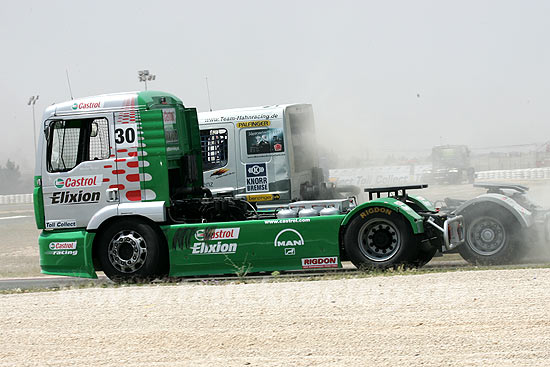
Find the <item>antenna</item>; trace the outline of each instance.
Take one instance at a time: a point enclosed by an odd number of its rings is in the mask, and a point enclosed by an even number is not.
[[[206,85],[208,97],[209,104],[209,108],[210,112],[212,111],[212,107],[211,102],[209,89],[208,78],[209,77],[205,76]]]
[[[68,86],[70,94],[71,100],[75,99],[73,97],[70,81],[69,77],[68,68],[66,68],[66,74]]]

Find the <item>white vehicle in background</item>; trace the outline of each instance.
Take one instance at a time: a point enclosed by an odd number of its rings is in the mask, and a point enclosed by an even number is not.
[[[323,173],[319,165],[316,141],[313,110],[311,104],[287,104],[260,107],[242,108],[198,113],[203,162],[204,184],[216,195],[229,195],[245,199],[250,202],[278,205],[295,200],[310,200],[344,198],[349,194],[358,195],[359,189],[351,186],[341,187],[325,182]]]

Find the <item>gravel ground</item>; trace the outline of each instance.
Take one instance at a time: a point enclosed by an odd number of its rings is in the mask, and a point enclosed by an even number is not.
[[[449,366],[547,366],[550,359],[550,269],[522,269],[512,270],[471,271],[416,275],[296,282],[212,285],[191,284],[70,290],[43,293],[0,295],[0,366],[210,366],[214,365],[235,366],[394,366],[398,365]]]

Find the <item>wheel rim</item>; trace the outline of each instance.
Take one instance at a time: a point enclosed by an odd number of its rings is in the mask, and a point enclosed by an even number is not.
[[[493,217],[480,217],[473,221],[468,228],[468,243],[471,249],[476,253],[483,256],[490,256],[496,254],[505,246],[506,240],[506,232],[502,223],[497,219]]]
[[[125,230],[117,233],[111,241],[108,247],[108,257],[111,264],[115,269],[122,273],[133,273],[140,269],[145,263],[147,256],[147,249],[145,240],[139,233],[129,230]]]
[[[401,247],[401,239],[398,228],[396,227],[394,223],[388,220],[376,218],[368,221],[360,228],[358,235],[359,248],[362,254],[368,259],[375,262],[381,262],[389,260],[398,252]]]

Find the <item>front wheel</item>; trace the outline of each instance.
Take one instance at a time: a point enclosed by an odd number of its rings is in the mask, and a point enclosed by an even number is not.
[[[108,278],[116,282],[130,282],[142,280],[148,280],[163,274],[163,266],[165,263],[162,255],[161,244],[162,243],[157,233],[149,224],[135,220],[123,219],[114,223],[105,230],[99,237],[99,247],[98,251],[99,259],[103,270]]]
[[[410,226],[401,215],[394,211],[383,207],[371,207],[359,215],[355,216],[351,221],[344,235],[344,248],[350,259],[357,268],[384,269],[401,265],[412,265],[417,256],[417,247],[416,240]]]

